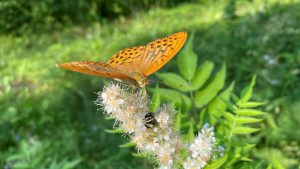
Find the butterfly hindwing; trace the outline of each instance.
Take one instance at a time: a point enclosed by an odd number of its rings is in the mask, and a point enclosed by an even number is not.
[[[127,80],[132,80],[130,77],[125,74],[121,73],[120,71],[113,68],[107,64],[105,63],[90,61],[83,61],[79,62],[70,62],[57,65],[62,68],[74,71],[91,75],[100,76],[102,77],[115,78]]]

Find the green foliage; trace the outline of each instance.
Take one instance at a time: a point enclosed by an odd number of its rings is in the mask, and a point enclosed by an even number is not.
[[[103,0],[89,0],[85,1],[83,0],[75,1],[71,3],[67,0],[45,0],[41,1],[37,0],[30,1],[22,0],[4,0],[0,2],[0,32],[6,32],[21,31],[33,29],[50,30],[57,27],[61,27],[62,25],[79,24],[83,25],[90,24],[97,21],[101,21],[109,19],[114,19],[121,16],[133,14],[137,11],[145,10],[155,6],[166,7],[175,6],[182,2],[178,0],[145,0],[141,1],[137,0],[122,1],[118,0],[113,0],[109,1]],[[187,2],[193,0],[186,0]]]
[[[191,80],[193,79],[196,69],[197,65],[197,56],[194,52],[192,48],[193,47],[194,35],[195,32],[192,32],[189,36],[191,37],[187,40],[186,45],[180,53],[177,60],[178,67],[179,71],[185,79],[190,81]],[[182,81],[178,81],[179,83]],[[163,77],[162,79],[164,79]],[[181,85],[183,85],[182,83]]]
[[[212,62],[206,61],[198,68],[195,75],[191,82],[191,85],[193,90],[197,90],[201,88],[208,79],[210,76],[213,70],[214,66],[214,64]]]
[[[47,152],[51,151],[51,148],[49,144],[45,144],[44,142],[43,146],[40,142],[34,140],[33,139],[31,143],[21,142],[20,145],[19,150],[13,154],[8,157],[6,162],[13,168],[20,169],[42,168],[42,169],[46,168],[55,169],[71,169],[77,166],[81,161],[82,160],[78,158],[73,160],[68,160],[67,158],[59,159],[57,158],[59,157],[55,157],[50,161],[46,162],[49,154],[42,152]]]
[[[206,86],[195,93],[195,104],[197,108],[200,108],[209,103],[218,93],[223,87],[224,86],[226,73],[225,70],[225,65],[223,65],[220,71],[216,73],[216,74],[212,81]]]

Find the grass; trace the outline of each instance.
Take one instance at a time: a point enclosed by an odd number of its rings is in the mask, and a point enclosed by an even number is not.
[[[29,159],[34,159],[46,168],[56,160],[65,159],[69,161],[80,159],[79,168],[115,168],[121,166],[125,168],[146,168],[152,165],[130,155],[131,149],[121,149],[117,146],[125,140],[118,135],[107,134],[104,130],[111,127],[112,122],[104,119],[101,113],[93,103],[96,98],[94,93],[102,89],[102,79],[65,71],[57,68],[56,63],[79,60],[98,60],[103,61],[113,55],[116,51],[125,47],[144,44],[149,41],[177,31],[195,31],[195,50],[200,57],[200,61],[211,60],[220,66],[224,60],[228,64],[229,79],[238,82],[237,91],[249,81],[253,74],[258,74],[258,84],[255,97],[259,99],[269,99],[269,104],[265,109],[273,113],[266,122],[257,151],[265,151],[270,147],[280,154],[280,158],[293,160],[283,163],[286,168],[295,166],[300,156],[300,137],[299,133],[295,135],[291,130],[299,128],[300,120],[296,114],[300,100],[300,81],[299,77],[300,53],[300,32],[299,27],[300,13],[300,2],[291,0],[271,0],[263,2],[259,0],[252,1],[238,1],[236,9],[237,19],[231,20],[223,18],[224,9],[226,5],[225,1],[196,3],[188,3],[170,9],[156,8],[146,12],[137,13],[130,17],[123,17],[110,23],[104,24],[95,23],[88,27],[74,27],[52,32],[25,34],[21,36],[7,35],[0,35],[0,59],[0,110],[2,114],[0,118],[0,147],[1,151],[0,160],[0,165],[4,166],[22,159],[8,161],[7,158],[16,155],[27,156],[22,149],[21,144],[25,143],[29,145],[25,150],[30,150],[39,143],[44,146],[38,146]],[[174,67],[174,59],[163,70],[167,69],[177,71]],[[270,160],[267,155],[259,155],[258,159]],[[42,157],[39,162],[34,156]],[[53,160],[46,158],[50,156]]]

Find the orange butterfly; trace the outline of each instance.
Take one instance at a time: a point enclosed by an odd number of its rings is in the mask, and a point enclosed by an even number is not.
[[[182,48],[186,41],[187,37],[187,32],[178,32],[167,37],[159,39],[149,43],[145,46],[140,46],[136,47],[126,48],[118,52],[109,59],[107,63],[89,61],[73,62],[58,64],[59,67],[70,70],[91,75],[118,79],[130,81],[130,82],[143,88],[148,84],[147,76],[148,76],[155,72],[167,63],[170,59],[174,57],[178,51]]]

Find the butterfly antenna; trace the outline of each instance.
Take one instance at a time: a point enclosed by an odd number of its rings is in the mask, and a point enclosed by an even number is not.
[[[156,80],[149,80],[149,82],[154,82],[163,84],[168,85],[172,85],[169,83],[167,83]],[[178,83],[174,83],[177,85],[182,87],[183,85]]]

